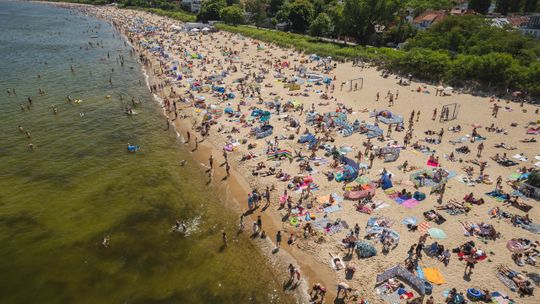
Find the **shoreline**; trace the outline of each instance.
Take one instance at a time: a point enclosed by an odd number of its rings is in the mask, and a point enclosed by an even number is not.
[[[343,279],[341,273],[335,272],[322,261],[328,260],[328,256],[324,257],[325,253],[339,252],[343,253],[343,249],[331,244],[325,244],[320,248],[312,247],[315,245],[309,241],[305,241],[299,240],[297,246],[286,247],[282,247],[277,257],[269,252],[274,246],[272,240],[277,230],[296,231],[287,226],[288,222],[281,221],[277,215],[282,215],[279,210],[274,210],[277,203],[277,196],[282,187],[277,186],[272,198],[272,203],[269,211],[261,212],[256,210],[255,214],[262,216],[264,226],[268,236],[265,240],[255,240],[252,242],[259,247],[264,255],[268,257],[270,266],[280,262],[272,259],[280,260],[284,270],[288,260],[290,261],[295,259],[300,266],[304,283],[309,281],[309,284],[303,284],[298,292],[299,301],[309,302],[309,297],[307,297],[307,291],[310,285],[316,282],[321,282],[328,289],[327,298],[329,301],[335,297],[335,291],[334,287],[336,283]],[[225,176],[223,169],[217,169],[213,178],[212,187],[216,189],[220,194],[224,194],[227,198],[222,202],[242,214],[245,199],[250,190],[254,188],[264,189],[264,185],[268,185],[271,183],[260,177],[251,177],[248,164],[239,162],[236,157],[231,163],[231,175],[225,182],[221,181]],[[209,137],[200,142],[198,149],[196,153],[191,153],[193,160],[199,162],[203,168],[207,168],[206,165],[209,155],[214,155],[215,163],[220,164],[222,160],[220,146],[223,145],[225,135],[223,134],[212,132]],[[369,264],[371,261],[361,260],[357,261],[365,265],[374,266],[372,270],[367,271],[367,276],[370,280],[359,279],[356,283],[358,288],[366,288],[361,292],[371,302],[377,303],[379,299],[373,296],[373,292],[366,290],[371,289],[374,277],[371,273],[379,273],[385,269],[389,261],[384,261],[385,257],[378,256],[373,264]],[[188,131],[198,135],[194,132],[189,119],[178,119],[172,124],[178,139],[184,139],[183,135]],[[142,70],[146,73],[145,77],[148,87],[153,82],[157,83],[170,78],[153,75],[155,71],[148,72],[142,63],[141,65]],[[200,114],[193,110],[195,109],[190,102],[190,105],[183,104],[179,107],[182,114],[190,113],[189,118],[195,117],[200,118]],[[451,184],[449,192],[455,196],[461,196],[465,189],[459,185]],[[318,194],[324,194],[330,190],[339,191],[337,185],[322,185],[326,191],[325,193],[318,192]],[[432,124],[426,116],[432,115],[422,107],[423,119],[428,120],[428,127]],[[393,251],[387,260],[398,262],[402,258],[398,258]],[[152,94],[160,106],[164,106],[164,100],[152,92]],[[147,58],[152,58],[153,64],[159,64],[158,58],[146,52]],[[171,113],[167,115],[167,110],[163,107],[164,115],[171,119],[175,117]],[[247,231],[250,227],[250,223],[254,218],[250,216],[250,221],[245,221]],[[358,99],[352,99],[347,102],[354,104],[358,107]],[[377,200],[385,198],[384,194],[380,192],[376,196]],[[284,278],[286,273],[276,268],[276,272]],[[193,148],[193,137],[191,141],[185,146],[189,149]],[[405,242],[409,244],[411,237],[404,235]],[[332,241],[336,241],[336,236],[331,238],[326,238],[325,242]],[[462,237],[452,236],[458,242],[465,239]],[[400,251],[405,251],[407,245],[400,245]],[[394,166],[388,165],[389,170],[398,171]],[[468,96],[457,94],[464,99],[473,99]],[[159,16],[158,18],[171,22],[169,18]],[[221,36],[232,37],[234,36],[224,32]],[[506,262],[506,259],[499,259],[497,256],[494,260]],[[165,92],[171,87],[169,86],[159,92]],[[421,154],[412,156],[412,158],[420,158]],[[414,83],[415,85],[429,86],[421,83]],[[472,119],[468,118],[463,124],[468,123]],[[486,214],[481,212],[475,212],[475,215]],[[528,114],[525,119],[535,117]],[[296,146],[291,144],[290,149],[296,148]],[[458,245],[454,240],[451,245]],[[238,153],[230,154],[238,157]],[[404,93],[405,97],[401,98],[407,98],[407,92]],[[405,211],[401,211],[397,214],[406,213]],[[184,88],[179,88],[179,91],[184,91]],[[249,37],[248,41],[255,41]],[[446,163],[450,164],[447,160],[442,160]],[[348,222],[351,226],[355,222]],[[413,214],[422,214],[417,211]],[[310,250],[303,251],[306,247]],[[475,105],[478,109],[481,105]],[[527,108],[535,108],[528,105]],[[297,115],[296,111],[291,115]],[[385,212],[377,214],[380,215],[385,214]],[[510,235],[515,236],[514,231]],[[472,121],[477,120],[474,116]],[[534,212],[533,217],[538,214]],[[456,229],[455,226],[449,229]],[[174,23],[179,23],[176,21],[171,21]],[[295,51],[296,56],[300,56]],[[378,164],[378,168],[383,168]],[[352,214],[347,217],[352,218]],[[288,231],[284,235],[286,238]],[[142,50],[141,54],[146,53]],[[394,205],[390,208],[395,209]],[[408,93],[409,97],[413,95]],[[437,105],[442,104],[439,101]],[[456,260],[452,263],[458,263]],[[530,154],[529,150],[525,151]],[[196,122],[200,122],[199,118]],[[67,4],[71,6],[74,4]],[[474,97],[479,100],[480,98]],[[140,14],[146,16],[146,14]]]
[[[316,278],[317,276],[307,263],[299,263],[295,256],[286,250],[280,251],[279,255],[274,253],[270,254],[268,252],[275,248],[275,243],[271,241],[270,237],[266,237],[265,239],[255,238],[251,240],[258,248],[267,261],[267,267],[277,276],[283,280],[287,279],[287,273],[281,270],[286,268],[287,264],[299,265],[304,278],[297,289],[293,292],[300,303],[307,303],[311,302],[308,293],[308,288],[309,284],[306,281],[311,277]],[[250,190],[250,186],[246,179],[241,178],[239,173],[233,164],[231,167],[231,173],[226,182],[220,184],[212,182],[211,188],[219,194],[227,195],[220,199],[220,203],[233,210],[239,215],[244,213],[241,209],[240,199],[246,197]],[[185,138],[182,134],[193,131],[186,120],[178,119],[174,121],[172,114],[168,114],[162,97],[155,93],[151,92],[153,99],[162,109],[163,116],[171,120],[171,124],[176,135],[176,140],[180,140],[186,145],[186,149],[190,149],[192,145],[185,142]],[[220,149],[211,142],[205,140],[200,142],[196,153],[189,150],[192,160],[199,163],[198,166],[203,170],[208,168],[203,163],[207,161],[210,155],[220,155]],[[138,60],[139,65],[145,79],[146,86],[150,91],[152,82],[161,80],[153,73],[149,72],[148,68]],[[133,45],[129,40],[125,33],[118,28],[112,23],[108,23],[122,36],[123,40],[134,49],[136,54],[142,54],[141,50]],[[279,227],[273,223],[275,225],[270,227],[268,236],[275,235]],[[222,180],[226,175],[220,171],[215,176],[216,180]],[[266,222],[274,219],[265,213],[262,217]],[[245,217],[253,221],[257,218],[249,215]],[[279,270],[271,267],[279,264]],[[329,291],[329,295],[335,295],[333,291]],[[154,65],[157,61],[152,57]],[[72,3],[61,3],[70,5]],[[43,2],[49,4],[51,2]],[[164,18],[169,17],[160,16]]]

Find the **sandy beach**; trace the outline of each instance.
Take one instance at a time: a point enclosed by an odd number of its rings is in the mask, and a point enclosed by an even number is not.
[[[435,303],[443,303],[452,287],[466,296],[469,288],[498,293],[514,299],[514,303],[539,303],[538,294],[521,296],[503,283],[498,274],[501,264],[520,273],[537,289],[539,272],[533,261],[538,254],[540,211],[535,200],[518,195],[517,202],[508,205],[499,193],[513,193],[512,182],[530,169],[540,167],[540,144],[524,140],[538,137],[538,107],[487,97],[464,94],[440,84],[433,85],[386,74],[366,64],[336,61],[300,53],[226,32],[196,33],[175,30],[183,25],[177,21],[143,12],[106,7],[70,6],[111,22],[130,40],[148,74],[151,91],[162,100],[168,119],[203,170],[208,171],[210,184],[238,204],[229,207],[247,215],[243,220],[244,233],[251,233],[259,215],[263,224],[252,239],[267,253],[286,289],[298,293],[300,303],[308,302],[312,286],[318,282],[327,289],[324,303],[380,303],[407,302],[398,295],[426,302],[432,296]],[[406,279],[377,281],[377,276],[400,264],[412,278],[432,282],[419,288]],[[521,267],[514,261],[507,242],[514,240],[530,250],[530,259]],[[288,264],[298,267],[302,279],[289,282]],[[261,201],[249,211],[248,197],[255,189]],[[341,282],[352,288],[346,296],[336,288]],[[425,244],[420,256],[411,246],[420,242]],[[279,251],[275,249],[278,230],[283,238]],[[465,270],[468,261],[475,266],[471,273]],[[319,295],[311,300],[316,303],[322,301]],[[213,158],[213,168],[209,163],[210,154]],[[474,240],[474,246],[463,244]],[[267,205],[266,188],[270,194]],[[266,238],[259,237],[264,230]]]

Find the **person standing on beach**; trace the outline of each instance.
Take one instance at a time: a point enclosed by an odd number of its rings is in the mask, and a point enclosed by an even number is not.
[[[186,143],[189,143],[190,141],[190,139],[191,135],[189,131],[188,130],[186,136],[187,134],[187,139]]]
[[[195,147],[194,151],[196,151],[198,148],[198,139],[199,138],[195,137]]]
[[[213,168],[213,155],[210,155],[209,160],[209,167],[211,171]]]
[[[227,236],[225,231],[223,231],[222,236],[224,247],[227,247],[228,245],[228,241]]]
[[[230,166],[228,162],[226,162],[225,165],[226,175],[227,177],[230,176]]]
[[[261,231],[262,231],[262,219],[260,215],[257,217],[257,222],[258,230]]]
[[[281,231],[278,231],[276,235],[276,249],[279,249],[280,247],[280,246],[282,239]]]
[[[435,121],[437,116],[437,109],[436,107],[433,111],[433,113],[432,120]]]
[[[484,146],[483,142],[479,144],[477,150],[477,157],[481,157],[481,156]]]

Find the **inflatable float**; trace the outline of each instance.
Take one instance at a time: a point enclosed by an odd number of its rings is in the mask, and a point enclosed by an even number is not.
[[[132,145],[128,143],[127,147],[127,151],[131,153],[134,153],[141,149],[140,148],[138,145]]]
[[[365,198],[369,196],[373,197],[375,194],[375,188],[370,187],[369,189],[365,190],[354,191],[354,190],[347,191],[344,193],[344,197],[347,199],[352,200],[359,200]]]

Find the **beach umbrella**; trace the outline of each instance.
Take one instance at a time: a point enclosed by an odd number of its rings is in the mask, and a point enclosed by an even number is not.
[[[201,30],[204,31],[208,31],[211,30],[207,27],[205,27]]]
[[[434,238],[439,239],[445,239],[446,237],[446,233],[442,230],[438,228],[430,228],[428,231],[429,235]]]
[[[194,28],[190,31],[193,32],[199,32],[199,29],[198,28]]]

